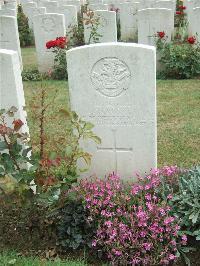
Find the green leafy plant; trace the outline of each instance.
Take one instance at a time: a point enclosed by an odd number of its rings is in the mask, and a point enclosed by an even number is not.
[[[36,69],[31,69],[33,70],[23,70],[22,73],[22,80],[25,81],[40,81],[45,78],[46,78],[48,77],[43,77],[41,73],[38,73],[40,72]]]
[[[82,248],[86,246],[91,247],[92,241],[92,237],[94,234],[95,228],[93,224],[88,222],[87,219],[88,214],[81,201],[77,200],[68,198],[66,202],[63,207],[59,208],[56,212],[53,213],[53,216],[56,217],[56,227],[58,243],[62,248],[63,250],[67,250],[70,248],[75,249]]]
[[[30,190],[30,182],[33,178],[32,173],[33,162],[30,155],[31,149],[28,145],[29,141],[29,136],[27,132],[23,132],[22,128],[24,124],[20,119],[16,119],[15,116],[18,110],[14,107],[12,107],[8,110],[4,109],[0,110],[0,181],[0,186],[1,190],[4,194],[11,193],[14,191],[22,192],[25,190]]]
[[[35,133],[32,139],[33,147],[33,156],[38,159],[39,165],[36,171],[35,182],[37,185],[37,190],[40,195],[40,200],[49,204],[57,202],[60,196],[62,198],[62,192],[70,188],[72,183],[76,182],[80,172],[84,171],[85,169],[79,169],[77,162],[80,160],[84,162],[84,168],[89,166],[91,159],[91,154],[83,150],[81,143],[85,141],[93,141],[100,143],[100,138],[93,133],[93,125],[81,119],[75,112],[71,112],[63,108],[58,107],[54,103],[57,96],[57,89],[52,97],[48,97],[50,91],[44,85],[35,92],[35,95],[29,103],[30,114],[34,122],[32,130]],[[51,128],[51,120],[58,120],[56,128]],[[66,122],[65,126],[58,121],[63,121],[63,117]],[[63,135],[63,130],[67,133]]]
[[[178,193],[174,196],[172,201],[173,205],[173,210],[176,215],[181,219],[181,225],[183,232],[184,233],[188,235],[195,236],[196,240],[200,240],[200,167],[194,167],[196,168],[190,170],[185,173],[182,174],[179,179],[179,189]]]
[[[196,240],[200,240],[200,179],[200,166],[192,168],[191,170],[183,170],[176,167],[168,167],[168,173],[166,170],[161,173],[159,173],[160,175],[161,184],[158,189],[160,196],[163,200],[168,201],[171,206],[171,211],[173,215],[177,217],[180,221],[181,231],[180,233],[196,237]]]
[[[163,48],[159,51],[160,53],[160,61],[163,66],[164,66],[163,73],[165,77],[184,79],[185,78],[191,78],[199,75],[200,73],[200,47],[199,43],[192,45],[188,43],[182,43],[184,44],[176,43],[172,43],[174,42],[170,43],[166,43]]]
[[[28,19],[23,12],[22,6],[20,5],[18,5],[18,12],[17,17],[18,27],[20,42],[21,47],[29,46],[34,44],[34,42],[33,33],[29,27],[28,23]]]

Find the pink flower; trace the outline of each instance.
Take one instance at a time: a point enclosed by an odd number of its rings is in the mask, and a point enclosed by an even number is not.
[[[92,246],[95,247],[96,247],[97,241],[95,240],[92,241]]]
[[[167,199],[171,200],[173,197],[170,193],[167,197]]]
[[[170,254],[169,256],[169,260],[175,260],[176,258],[177,257],[173,254]]]
[[[174,217],[168,217],[164,220],[164,224],[167,225],[173,222],[174,221]]]
[[[143,243],[143,245],[141,246],[143,246],[145,250],[149,251],[151,249],[152,245],[151,243]]]
[[[113,223],[111,221],[107,221],[103,224],[106,225],[108,228],[111,227]]]

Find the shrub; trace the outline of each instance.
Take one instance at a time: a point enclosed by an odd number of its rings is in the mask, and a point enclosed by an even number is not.
[[[17,17],[18,27],[20,43],[21,47],[29,46],[34,44],[33,35],[33,34],[30,28],[29,27],[28,23],[28,19],[23,12],[22,6],[20,5],[18,5],[18,12]]]
[[[88,216],[87,211],[84,207],[82,203],[82,201],[76,200],[70,200],[68,199],[66,204],[56,212],[53,216],[56,217],[57,222],[56,223],[58,243],[64,250],[68,250],[70,248],[75,249],[82,248],[85,246],[91,247],[92,236],[94,235],[94,229],[91,223],[88,222],[87,219]]]
[[[200,47],[199,43],[195,44],[187,43],[180,43],[172,42],[170,43],[166,43],[163,48],[159,51],[160,53],[160,61],[162,65],[163,63],[164,68],[163,73],[165,77],[183,79],[188,78],[192,78],[199,75],[200,73]]]
[[[54,40],[51,40],[46,43],[46,48],[48,49],[52,49],[53,53],[55,53],[53,71],[52,69],[51,77],[58,80],[67,79],[67,67],[66,54],[68,39],[65,37],[58,37]]]
[[[22,73],[22,80],[25,81],[41,81],[43,78],[42,74],[36,69],[31,69],[33,70],[23,70]]]
[[[200,167],[196,167],[190,170],[179,172],[178,176],[174,173],[170,179],[165,176],[162,177],[163,190],[166,194],[171,193],[174,195],[171,200],[170,203],[172,207],[173,216],[174,215],[180,219],[180,222],[182,233],[191,236],[195,236],[196,240],[200,240]],[[175,176],[175,181],[173,181]]]
[[[167,202],[158,197],[156,190],[161,184],[160,177],[153,173],[144,179],[140,179],[140,182],[132,185],[123,182],[114,173],[104,180],[97,179],[87,180],[81,180],[77,187],[73,188],[72,192],[77,192],[76,197],[82,201],[88,213],[87,221],[95,226],[97,230],[93,237],[92,245],[95,250],[100,251],[115,265],[165,265],[173,262],[177,258],[179,245],[178,234],[180,228],[177,219],[171,215],[171,209]],[[182,244],[186,244],[185,235],[182,240]]]

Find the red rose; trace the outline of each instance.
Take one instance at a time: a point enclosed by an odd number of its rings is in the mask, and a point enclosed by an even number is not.
[[[178,15],[182,15],[185,14],[181,11],[176,11],[176,14]]]
[[[47,49],[54,48],[56,45],[56,41],[55,40],[51,40],[46,43],[46,47]]]
[[[163,31],[161,32],[157,32],[157,36],[162,39],[163,38],[165,37],[165,32]]]
[[[190,36],[192,37],[188,37],[187,42],[191,44],[194,44],[196,41],[196,37],[194,36]]]
[[[18,120],[14,120],[12,123],[14,126],[14,130],[18,131],[24,124],[20,119],[16,119]]]
[[[186,8],[186,6],[179,5],[181,6],[177,7],[181,10],[185,10]]]
[[[64,49],[67,44],[67,38],[65,37],[60,37],[56,38],[56,46],[62,49]]]

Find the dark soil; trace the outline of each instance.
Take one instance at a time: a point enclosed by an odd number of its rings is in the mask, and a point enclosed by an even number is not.
[[[31,254],[38,253],[46,252],[46,250],[55,249],[56,243],[56,237],[54,233],[53,226],[51,226],[51,221],[45,218],[46,213],[45,209],[38,206],[25,206],[21,207],[12,205],[2,205],[1,203],[0,208],[0,251],[6,249],[15,250],[19,252]]]

